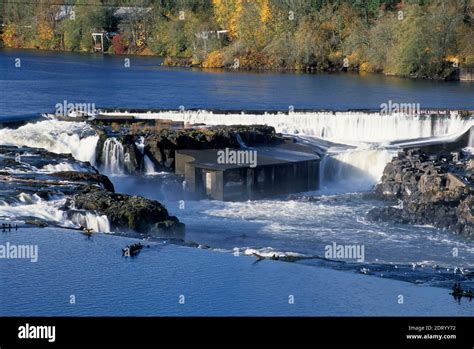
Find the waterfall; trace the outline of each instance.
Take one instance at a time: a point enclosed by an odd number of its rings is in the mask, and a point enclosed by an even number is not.
[[[0,201],[0,218],[4,217],[13,220],[22,220],[33,217],[56,223],[60,225],[72,227],[80,225],[92,229],[96,232],[111,232],[110,223],[106,215],[99,215],[89,212],[82,213],[78,212],[73,213],[68,220],[68,212],[63,211],[63,207],[66,202],[66,198],[61,198],[48,201],[41,199],[38,195],[25,193],[21,192],[17,197],[13,197],[10,203]]]
[[[135,143],[138,149],[141,153],[143,156],[144,154],[145,142],[145,138],[142,136],[140,136],[139,140],[136,142]]]
[[[147,175],[151,175],[156,174],[156,173],[155,169],[154,164],[150,158],[146,155],[144,155],[145,171],[145,172]]]
[[[474,152],[474,127],[471,127],[470,130],[469,138],[468,143],[468,148],[472,151],[470,152]]]
[[[75,159],[82,161],[88,161],[92,164],[95,164],[96,150],[96,146],[99,138],[93,128],[83,122],[72,122],[52,120],[48,120],[34,123],[29,123],[16,129],[8,128],[0,128],[0,144],[20,147],[25,146],[37,148],[42,148],[54,153],[63,153],[72,154]]]
[[[333,152],[330,150],[322,160],[320,169],[321,185],[322,189],[330,187],[334,190],[351,191],[370,190],[381,178],[385,166],[396,154],[396,150],[389,150],[381,148],[374,149],[368,148],[357,148],[355,149],[347,149],[343,151]]]
[[[67,171],[84,172],[88,172],[92,170],[89,168],[76,163],[70,163],[62,162],[64,163],[54,164],[48,164],[42,167],[39,172],[51,173],[58,172]]]
[[[321,163],[321,186],[328,185],[354,191],[359,190],[366,190],[380,180],[385,165],[395,155],[395,151],[383,148],[392,142],[437,137],[447,137],[452,135],[461,134],[474,124],[474,117],[462,117],[458,112],[453,111],[444,115],[418,115],[401,113],[388,115],[380,113],[359,111],[345,112],[304,112],[251,114],[239,113],[229,114],[217,113],[201,110],[184,112],[174,111],[150,112],[134,114],[134,117],[144,119],[164,119],[187,122],[195,124],[202,123],[208,125],[243,125],[264,124],[275,127],[276,132],[298,135],[303,144],[313,145],[321,150],[329,147],[328,155],[324,157]],[[355,146],[347,147],[332,148],[330,142]],[[470,143],[472,147],[473,142],[471,133]],[[367,143],[373,144],[368,148]]]
[[[143,156],[145,169],[144,167],[145,173],[147,175],[152,175],[156,174],[154,164],[147,154],[145,154],[145,138],[142,136],[140,136],[139,140],[135,143],[137,147]]]
[[[0,203],[0,217],[12,220],[21,220],[33,217],[60,224],[66,224],[65,212],[61,209],[67,201],[63,198],[60,199],[47,201],[42,199],[36,194],[30,194],[21,192],[17,197],[11,197],[8,203],[4,201]]]
[[[110,223],[106,215],[101,215],[101,216],[88,212],[84,214],[80,213],[74,213],[71,218],[71,219],[76,225],[80,225],[86,228],[91,229],[95,232],[109,232],[111,231],[110,227]]]
[[[104,142],[102,156],[102,163],[106,172],[112,174],[124,174],[124,149],[122,144],[114,137],[110,137]]]
[[[275,127],[277,132],[312,136],[336,142],[349,143],[372,142],[379,143],[407,139],[442,136],[461,132],[466,130],[470,126],[474,125],[474,117],[462,117],[456,111],[446,115],[429,116],[406,114],[401,113],[389,115],[378,113],[371,113],[359,111],[349,112],[295,112],[288,114],[279,113],[275,114],[266,113],[260,114],[217,114],[205,111],[188,111],[184,113],[170,111],[168,112],[134,114],[135,118],[150,119],[169,119],[175,121],[187,121],[191,123],[203,123],[209,125],[232,125],[241,124],[245,125],[264,124]]]

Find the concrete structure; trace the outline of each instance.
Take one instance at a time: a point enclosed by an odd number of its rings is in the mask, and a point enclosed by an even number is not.
[[[194,194],[199,198],[206,198],[235,201],[253,199],[257,199],[279,195],[315,190],[319,189],[319,168],[320,158],[317,154],[278,147],[257,147],[246,149],[233,149],[235,150],[256,151],[256,166],[224,163],[218,163],[218,149],[202,150],[177,150],[175,155],[176,173],[184,175],[186,183],[186,190]]]

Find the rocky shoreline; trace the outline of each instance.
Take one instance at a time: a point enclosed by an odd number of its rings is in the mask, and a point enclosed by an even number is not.
[[[42,149],[26,147],[0,146],[0,199],[7,208],[13,209],[22,205],[53,206],[59,202],[64,204],[56,208],[54,220],[51,213],[45,217],[31,216],[27,210],[12,217],[0,217],[8,220],[12,219],[30,224],[45,226],[56,226],[81,229],[90,228],[98,232],[98,228],[89,226],[90,217],[106,218],[111,231],[117,233],[136,234],[177,239],[184,239],[185,226],[175,217],[170,215],[164,206],[157,201],[135,196],[116,193],[113,185],[108,177],[99,173],[90,163],[77,161],[69,154],[55,154]],[[77,170],[63,171],[66,167]]]
[[[179,238],[184,232],[184,224],[180,222],[177,217],[169,215],[167,210],[160,202],[137,196],[133,196],[122,194],[100,189],[96,186],[89,186],[82,188],[67,201],[66,207],[72,209],[77,209],[96,212],[102,215],[106,215],[110,223],[112,231],[117,230],[127,230],[153,236],[158,235],[174,238]]]
[[[96,163],[94,167],[88,162],[77,161],[71,154],[56,154],[40,148],[5,146],[0,146],[0,199],[8,208],[31,204],[55,207],[52,214],[48,213],[43,217],[35,212],[14,215],[13,219],[42,226],[56,226],[81,229],[105,230],[120,234],[139,234],[145,237],[150,236],[184,240],[185,227],[178,218],[169,214],[166,208],[160,202],[142,197],[116,193],[113,183],[106,175],[99,173],[98,168],[106,170],[112,161],[122,168],[124,174],[139,175],[144,173],[145,156],[148,157],[158,171],[174,173],[175,150],[182,149],[238,148],[247,146],[283,143],[283,138],[276,134],[273,127],[257,125],[247,126],[219,126],[178,129],[160,129],[147,127],[135,128],[128,125],[121,125],[118,130],[106,125],[93,125],[99,138],[96,147]],[[12,220],[10,216],[0,212],[0,219]],[[181,185],[171,181],[177,192],[181,192]]]
[[[98,217],[106,217],[108,229],[115,232],[136,233],[148,236],[163,236],[180,239],[184,237],[184,225],[175,217],[170,215],[160,202],[140,197],[116,193],[112,181],[89,163],[78,161],[70,154],[55,154],[43,149],[26,147],[0,146],[0,200],[9,205],[20,204],[22,199],[18,196],[24,193],[49,203],[61,197],[64,201],[59,209],[65,218],[79,225],[86,221],[85,216],[92,214]],[[471,153],[464,151],[457,145],[443,145],[401,150],[385,167],[381,181],[375,188],[377,198],[390,201],[390,206],[374,208],[367,213],[370,220],[407,224],[430,225],[468,236],[474,236],[474,160]],[[281,135],[276,133],[274,127],[263,125],[251,125],[213,126],[195,125],[189,128],[160,128],[147,125],[133,125],[123,124],[117,129],[111,125],[95,123],[93,127],[99,137],[95,154],[97,168],[106,169],[107,162],[113,160],[123,167],[123,174],[139,175],[144,173],[145,160],[151,161],[155,169],[173,174],[175,167],[175,151],[183,149],[242,148],[263,145],[277,145],[286,141]],[[170,182],[174,193],[181,197],[182,190],[180,179],[174,177]],[[60,224],[46,219],[38,219],[44,224]],[[465,145],[467,140],[463,138],[461,143]]]
[[[376,186],[375,193],[380,198],[397,202],[397,205],[371,209],[367,218],[377,221],[386,221],[394,223],[425,225],[432,225],[438,228],[445,229],[467,236],[474,236],[474,159],[471,153],[460,151],[449,151],[414,148],[401,151],[386,166],[384,170],[381,183]]]

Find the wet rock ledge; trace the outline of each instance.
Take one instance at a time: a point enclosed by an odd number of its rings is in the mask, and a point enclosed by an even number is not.
[[[104,145],[108,139],[114,138],[123,146],[123,151],[127,156],[128,160],[125,164],[125,172],[129,174],[141,173],[143,167],[143,156],[146,155],[153,163],[157,171],[173,172],[175,168],[175,151],[182,149],[192,149],[239,148],[243,145],[250,146],[277,144],[283,142],[283,138],[271,126],[261,125],[202,126],[196,125],[192,128],[178,129],[140,128],[123,125],[116,129],[103,125],[95,125],[95,129],[99,137],[96,162],[100,166],[105,162]],[[138,148],[137,144],[143,141],[143,152]]]
[[[92,214],[96,216],[106,216],[109,222],[111,231],[116,233],[137,234],[177,239],[184,239],[184,224],[179,222],[178,218],[169,215],[167,210],[160,202],[141,197],[115,193],[114,186],[107,176],[100,174],[90,163],[77,161],[69,154],[54,154],[42,149],[24,147],[0,146],[0,221],[5,219],[28,222],[43,226],[64,226],[69,220],[77,224],[77,229],[81,225],[75,218]],[[37,199],[49,206],[56,205],[59,199],[65,202],[57,209],[64,214],[58,216],[58,220],[52,221],[45,218],[40,213],[36,216],[27,210],[24,216],[2,217],[2,206],[9,207],[38,203]],[[64,168],[78,169],[64,172]],[[87,222],[87,218],[80,220]],[[30,199],[25,199],[26,194]]]
[[[398,201],[398,205],[372,209],[368,214],[369,219],[380,221],[389,221],[395,223],[405,223],[421,225],[432,225],[439,228],[449,229],[456,233],[474,237],[474,159],[469,153],[460,151],[431,153],[418,149],[403,150],[387,164],[384,170],[381,183],[377,185],[375,191],[377,196],[384,199]]]
[[[168,234],[168,237],[177,238],[184,233],[184,224],[179,222],[177,217],[169,215],[167,210],[160,202],[140,197],[116,193],[102,189],[96,186],[88,186],[81,189],[68,200],[68,207],[75,209],[97,212],[102,215],[106,215],[110,223],[112,230],[128,230],[151,235],[159,235]]]

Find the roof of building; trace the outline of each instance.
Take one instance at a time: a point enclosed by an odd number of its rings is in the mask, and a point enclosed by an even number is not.
[[[256,163],[256,167],[292,163],[311,161],[320,160],[320,157],[316,154],[309,153],[280,148],[278,147],[251,147],[253,148],[239,149],[229,149],[229,151],[234,151],[239,152],[246,151],[256,151],[257,160]],[[218,163],[219,150],[226,150],[224,149],[208,149],[204,150],[176,150],[176,153],[190,156],[195,159],[187,164],[192,164],[195,167],[222,171],[239,168],[247,168],[251,167],[248,162],[240,164],[236,163]]]
[[[119,18],[126,19],[137,16],[143,15],[149,12],[154,8],[150,7],[134,6],[129,6],[127,7],[120,7],[115,10],[114,15],[114,16]]]

